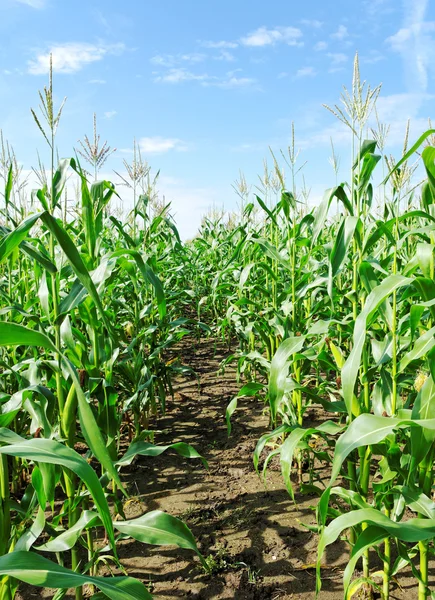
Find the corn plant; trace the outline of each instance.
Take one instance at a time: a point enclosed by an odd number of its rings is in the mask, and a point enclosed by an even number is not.
[[[50,150],[52,172],[41,176],[42,187],[32,194],[40,209],[27,215],[17,210],[12,197],[21,190],[12,153],[5,152],[4,222],[0,242],[1,296],[0,346],[2,371],[0,429],[0,599],[13,600],[19,581],[60,589],[56,597],[63,597],[66,588],[75,588],[75,599],[83,598],[83,585],[99,589],[105,598],[150,598],[145,585],[127,576],[108,578],[98,576],[100,565],[111,562],[124,572],[118,557],[117,541],[129,537],[149,544],[173,544],[193,550],[205,565],[189,529],[176,518],[156,510],[133,520],[125,520],[123,502],[128,496],[120,471],[138,456],[151,458],[171,449],[182,457],[203,460],[192,447],[182,442],[161,446],[150,442],[149,416],[158,416],[156,397],[164,414],[167,393],[172,393],[172,376],[188,369],[167,357],[171,348],[197,324],[176,314],[177,302],[170,306],[158,271],[168,260],[168,249],[181,249],[181,242],[175,226],[167,215],[146,216],[138,237],[109,213],[110,201],[118,194],[112,182],[95,180],[90,186],[78,159],[57,160],[55,142],[64,102],[56,112],[54,106],[52,68],[48,85],[40,95],[40,116],[32,109],[32,114]],[[79,182],[79,200],[73,218],[66,218],[61,204],[70,175]],[[99,150],[97,133],[89,156],[96,176],[108,153],[106,146]],[[124,427],[134,414],[127,451],[121,452]],[[76,452],[77,443],[85,444],[85,457]],[[56,553],[57,563],[44,557],[43,553]],[[134,397],[146,399],[135,404]],[[59,493],[63,499],[58,507]]]

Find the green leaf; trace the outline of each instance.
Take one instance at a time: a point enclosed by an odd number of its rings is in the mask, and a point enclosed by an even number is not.
[[[355,322],[353,337],[353,348],[342,369],[342,384],[343,396],[349,415],[354,413],[353,399],[354,395],[354,390],[360,366],[363,347],[366,337],[367,329],[371,319],[379,307],[393,291],[402,286],[412,283],[412,279],[404,277],[400,275],[390,275],[380,284],[374,288],[367,298],[364,307]]]
[[[136,250],[122,249],[112,253],[111,256],[116,257],[128,255],[132,257],[135,261],[139,270],[146,281],[150,282],[154,288],[160,317],[163,320],[167,313],[166,306],[166,298],[163,286],[160,280],[149,265],[145,263],[140,253]]]
[[[324,195],[322,201],[315,211],[314,216],[312,244],[315,245],[320,234],[323,229],[331,203],[334,198],[341,200],[348,212],[353,216],[353,208],[342,186],[338,186],[327,190]]]
[[[110,512],[106,497],[96,474],[92,467],[76,452],[72,449],[56,441],[47,439],[34,439],[9,442],[9,438],[6,429],[0,428],[0,442],[8,444],[0,447],[0,454],[4,454],[28,459],[37,463],[60,465],[74,472],[85,484],[93,498],[114,550],[116,549],[112,522]]]
[[[9,167],[5,188],[4,198],[6,209],[6,214],[7,212],[7,208],[11,200],[13,187],[13,165],[11,160],[11,163]]]
[[[238,399],[245,396],[252,397],[257,395],[260,391],[264,389],[264,384],[253,382],[249,382],[244,385],[235,397],[231,400],[226,409],[226,414],[227,432],[229,437],[231,433],[231,417],[235,410],[237,409]]]
[[[258,468],[260,457],[264,448],[269,441],[279,436],[292,430],[292,427],[286,424],[283,424],[271,432],[268,432],[261,437],[258,441],[253,455],[253,461],[255,470],[258,472]]]
[[[337,234],[330,257],[332,276],[334,277],[337,273],[347,255],[348,249],[354,235],[355,229],[358,223],[359,219],[353,216],[348,216],[343,219]]]
[[[406,521],[397,522],[392,520],[382,512],[374,508],[364,508],[347,512],[334,519],[323,531],[319,540],[318,553],[318,570],[320,570],[320,561],[326,547],[336,541],[342,531],[363,523],[374,527],[368,534],[364,532],[357,541],[351,555],[351,559],[345,571],[344,578],[344,586],[347,590],[355,564],[365,549],[389,536],[396,538],[402,541],[414,543],[420,541],[431,539],[435,534],[435,520],[429,519],[414,518]]]
[[[189,528],[180,520],[173,516],[159,510],[155,510],[135,519],[122,521],[115,521],[114,526],[118,531],[135,539],[143,543],[157,545],[173,545],[194,551],[199,557],[205,567],[205,561],[197,547],[195,539]]]
[[[407,161],[428,137],[435,134],[435,129],[429,129],[420,136],[417,141],[404,155],[396,164],[393,169],[389,172],[387,176],[382,183],[384,186],[393,173],[399,169],[403,163]]]
[[[115,481],[120,489],[126,494],[118,473],[114,466],[99,428],[96,422],[91,408],[82,390],[76,371],[70,362],[59,352],[62,361],[71,378],[76,391],[79,409],[79,416],[83,434],[89,447],[95,456]],[[58,351],[52,341],[43,333],[13,323],[5,322],[0,322],[0,346],[13,346],[18,345],[39,346],[44,348],[58,355]]]
[[[64,252],[74,272],[91,297],[97,308],[105,325],[107,330],[113,339],[116,339],[116,333],[104,310],[100,297],[89,273],[77,249],[75,244],[68,234],[53,216],[46,212],[40,215],[41,219],[54,236]]]
[[[73,526],[62,532],[51,540],[42,545],[35,547],[36,550],[44,552],[64,552],[73,548],[84,530],[99,522],[98,514],[94,511],[84,510],[77,521]],[[117,525],[115,521],[113,525]]]
[[[267,206],[261,198],[257,195],[256,194],[256,199],[261,208],[265,211],[273,223],[277,226],[278,226],[275,216],[273,213]]]
[[[93,577],[72,571],[32,552],[18,551],[0,557],[0,575],[5,575],[35,586],[59,589],[77,588],[87,584],[92,584],[98,587],[111,600],[152,600],[151,596],[142,583],[130,577]]]
[[[138,441],[132,443],[124,455],[116,464],[119,466],[125,466],[131,464],[136,455],[155,457],[160,455],[168,450],[173,450],[178,454],[186,458],[199,459],[207,469],[207,461],[191,446],[183,442],[178,442],[165,446],[159,446],[146,442]]]
[[[425,356],[435,345],[435,327],[432,328],[419,337],[410,351],[406,353],[400,361],[398,368],[398,373],[404,372],[406,368],[412,360],[417,360]]]
[[[25,219],[13,230],[4,236],[0,243],[0,263],[4,261],[22,242],[27,236],[30,230],[43,213],[38,213]]]
[[[433,264],[433,256],[434,246],[435,245],[421,242],[416,245],[416,256],[421,270],[425,278],[431,278],[431,268]]]
[[[383,417],[370,414],[362,414],[355,419],[349,426],[347,430],[338,440],[335,449],[330,482],[331,486],[339,474],[343,462],[352,451],[363,446],[370,446],[379,443],[396,429],[410,427],[424,428],[430,431],[435,431],[435,419],[414,420],[389,417]],[[431,384],[430,389],[433,389]]]
[[[421,389],[418,393],[413,406],[411,415],[413,420],[422,420],[435,419],[435,384],[432,376],[429,376]],[[429,451],[435,439],[435,432],[422,427],[411,427],[411,469],[419,464],[425,457]]]
[[[289,358],[300,351],[305,343],[305,336],[294,336],[286,339],[280,344],[271,362],[269,380],[269,398],[272,424],[275,424],[278,410],[286,389],[286,383],[290,365]]]
[[[285,485],[293,501],[295,500],[293,487],[292,486],[290,477],[294,454],[300,442],[311,435],[319,435],[324,436],[325,434],[334,435],[340,432],[345,428],[342,426],[338,425],[332,421],[326,421],[317,428],[307,428],[309,429],[297,428],[293,429],[281,447],[280,456],[281,469]]]

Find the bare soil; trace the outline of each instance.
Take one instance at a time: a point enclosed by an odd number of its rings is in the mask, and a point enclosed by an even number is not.
[[[213,565],[213,574],[205,573],[195,555],[190,551],[169,547],[152,547],[130,540],[121,543],[119,549],[121,561],[130,575],[143,581],[158,600],[185,598],[192,600],[254,600],[315,599],[315,572],[318,538],[303,525],[315,525],[316,497],[296,495],[296,503],[292,502],[284,486],[278,464],[272,463],[267,475],[266,486],[253,468],[252,455],[257,441],[268,429],[268,418],[260,401],[243,398],[232,418],[233,431],[228,439],[224,415],[227,404],[240,388],[233,369],[227,367],[225,375],[217,374],[221,362],[228,353],[224,347],[211,341],[190,342],[183,345],[183,362],[195,370],[200,380],[180,378],[175,387],[175,401],[168,403],[167,414],[158,420],[158,429],[164,431],[155,439],[158,444],[182,441],[192,444],[209,462],[208,472],[197,460],[189,460],[169,452],[153,459],[141,458],[128,471],[124,469],[124,479],[132,497],[125,507],[127,518],[133,518],[151,510],[160,509],[182,518],[192,530],[201,551]],[[329,547],[322,562],[323,584],[320,600],[343,600],[342,577],[348,555],[348,547],[345,541],[339,541]],[[393,588],[391,600],[417,599],[417,589],[410,573],[405,571]],[[26,587],[18,597],[22,600],[51,597],[48,592]],[[313,411],[308,417],[313,423],[326,417]],[[318,474],[326,481],[329,473],[325,469]]]

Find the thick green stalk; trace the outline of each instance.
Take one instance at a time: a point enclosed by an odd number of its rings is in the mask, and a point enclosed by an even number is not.
[[[418,543],[419,553],[420,579],[418,589],[418,600],[426,600],[429,594],[429,576],[428,572],[429,552],[429,540],[423,540]],[[429,497],[432,491],[433,481],[433,469],[435,454],[435,445],[433,444],[430,451],[429,451],[420,468],[420,486],[424,494]],[[418,515],[423,518],[426,515]]]
[[[392,405],[391,407],[392,417],[396,416],[397,408],[397,295],[396,290],[393,292],[392,305],[392,368],[391,372],[392,382]],[[387,538],[384,544],[383,579],[383,590],[384,600],[389,600],[389,590],[391,574],[391,539]],[[399,233],[397,215],[396,213],[395,235],[396,243],[394,249],[392,270],[393,274],[397,274],[397,245]],[[389,516],[390,511],[387,507],[385,510],[386,515]]]
[[[8,457],[5,455],[1,455],[0,460],[0,530],[1,534],[0,545],[0,555],[8,553],[9,547],[11,530],[10,509],[9,472],[8,465]],[[0,581],[0,600],[12,600],[10,584],[10,578],[7,576],[3,576]]]
[[[418,600],[426,600],[428,595],[427,591],[428,587],[428,541],[422,541],[418,543],[420,559],[420,576],[422,581],[419,582],[418,593]]]
[[[75,387],[72,385],[68,394],[65,405],[65,409],[62,416],[62,431],[66,439],[66,443],[69,447],[74,448],[76,427],[76,421],[77,399]],[[66,493],[68,498],[68,526],[71,528],[76,523],[79,516],[79,507],[73,508],[76,495],[77,478],[73,472],[65,469],[64,476]],[[77,547],[71,548],[71,566],[73,570],[77,570],[80,562]],[[80,587],[76,589],[75,596],[76,600],[82,600],[83,596],[83,589]]]
[[[386,538],[384,545],[383,575],[383,600],[389,600],[389,592],[391,573],[391,542],[390,538]],[[390,517],[390,510],[385,508],[385,513],[387,517]]]

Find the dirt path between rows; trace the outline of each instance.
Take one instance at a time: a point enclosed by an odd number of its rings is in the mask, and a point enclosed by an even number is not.
[[[214,572],[206,575],[192,551],[171,548],[147,546],[130,540],[121,543],[119,549],[121,560],[129,574],[144,581],[157,600],[184,598],[192,600],[222,600],[227,599],[254,600],[315,599],[315,572],[313,566],[316,560],[318,537],[302,525],[315,523],[315,497],[296,495],[296,505],[292,502],[284,486],[278,464],[273,463],[268,471],[267,488],[254,470],[252,456],[257,441],[268,429],[268,420],[260,401],[242,399],[233,418],[233,433],[228,439],[224,415],[227,404],[240,388],[233,369],[227,368],[225,375],[218,375],[219,364],[229,354],[224,347],[211,341],[194,342],[183,345],[181,357],[184,363],[194,369],[200,379],[184,378],[175,383],[175,402],[169,402],[166,416],[158,420],[157,428],[164,432],[156,436],[156,443],[161,444],[179,441],[190,443],[208,460],[210,470],[204,470],[199,461],[185,459],[173,453],[167,453],[153,459],[141,458],[123,477],[133,498],[126,505],[126,517],[133,518],[151,510],[160,509],[182,518],[191,529],[204,556],[213,556]],[[347,547],[343,541],[329,547],[324,558],[322,600],[339,600],[343,598],[342,577],[347,561]],[[391,600],[418,597],[414,581],[405,573],[391,596]],[[34,589],[24,599],[41,597]]]
[[[169,405],[166,417],[159,421],[159,429],[166,429],[167,435],[158,437],[158,443],[184,441],[193,445],[209,462],[208,472],[197,463],[168,453],[153,461],[141,461],[128,479],[131,492],[136,488],[140,505],[132,510],[130,517],[157,508],[183,518],[195,535],[204,556],[215,556],[215,572],[209,576],[201,570],[198,560],[188,551],[149,547],[129,542],[120,552],[129,573],[151,583],[153,594],[160,600],[187,598],[198,600],[225,599],[256,600],[313,599],[315,595],[315,572],[312,567],[316,560],[318,537],[302,525],[315,523],[315,497],[296,496],[296,505],[291,501],[282,479],[278,463],[268,470],[266,487],[253,468],[252,455],[259,436],[268,431],[268,419],[259,400],[240,400],[238,410],[234,413],[232,434],[228,439],[224,417],[227,404],[240,388],[234,369],[227,368],[224,376],[218,374],[220,363],[229,353],[224,346],[207,340],[183,348],[182,359],[199,375],[199,383],[194,379],[179,381],[176,386],[175,402]],[[347,548],[345,542],[338,542],[329,548],[324,558],[322,600],[342,600],[342,574],[347,562]],[[392,595],[392,600],[418,595],[413,580],[405,575],[401,577],[400,586]]]

